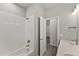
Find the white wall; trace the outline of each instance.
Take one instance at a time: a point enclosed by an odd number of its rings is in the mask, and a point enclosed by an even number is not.
[[[24,17],[22,17],[6,12],[4,12],[0,11],[0,55],[7,55],[17,50],[18,49],[23,48],[24,47],[26,43],[25,42],[25,21]]]
[[[58,38],[62,39],[71,40],[76,39],[76,30],[69,30],[68,27],[71,26],[76,26],[76,21],[73,15],[72,14],[74,7],[73,5],[69,5],[65,4],[67,5],[62,4],[62,5],[57,6],[47,9],[46,12],[45,16],[47,17],[58,16],[59,16],[59,31],[60,35],[59,33],[60,37]]]
[[[38,17],[40,16],[44,16],[44,9],[42,8],[43,7],[38,4],[35,4],[31,6],[26,9],[26,17],[34,15],[34,23],[35,21],[34,25],[35,29],[34,27],[35,30],[34,31],[34,35],[35,41],[34,39],[35,44],[34,45],[35,51],[35,55],[38,55]]]
[[[34,16],[30,16],[26,18],[25,25],[25,29],[26,33],[25,38],[26,36],[26,42],[29,40],[30,40],[30,44],[29,45],[31,46],[29,46],[31,50],[35,51],[34,50]],[[26,44],[27,44],[28,43],[26,43]]]
[[[0,3],[0,11],[4,11],[14,14],[21,16],[25,16],[25,9],[21,7],[20,7],[17,5],[13,3]]]
[[[0,3],[0,55],[6,55],[10,54],[10,53],[15,51],[16,50],[25,46],[25,21],[24,17],[25,9],[20,7],[17,5],[13,3]]]
[[[43,7],[38,4],[33,4],[33,5],[27,8],[26,11],[26,16],[30,16],[33,15],[36,17],[40,16],[44,16],[44,11]]]

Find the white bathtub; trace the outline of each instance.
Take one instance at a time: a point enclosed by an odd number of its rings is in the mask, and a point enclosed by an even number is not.
[[[8,55],[9,56],[34,56],[34,50],[30,49],[28,52],[27,50],[24,46],[24,48],[18,49],[18,50],[13,52]]]

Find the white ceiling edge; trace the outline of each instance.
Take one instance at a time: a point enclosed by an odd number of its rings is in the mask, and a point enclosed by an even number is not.
[[[57,10],[60,10],[64,12],[73,12],[74,8],[76,7],[77,3],[18,3],[16,4],[22,7],[27,9],[29,7],[36,4],[37,5],[39,5],[44,8],[45,11],[51,11],[51,9],[54,13],[54,11],[57,12],[55,11],[59,12],[61,12]]]
[[[26,8],[30,7],[30,6],[34,4],[30,3],[16,3],[17,5],[21,7]]]
[[[69,5],[70,7],[70,5],[74,6],[78,3],[15,3],[24,8],[26,8],[35,4],[38,4],[44,7],[45,8],[50,8],[55,7],[68,6]]]

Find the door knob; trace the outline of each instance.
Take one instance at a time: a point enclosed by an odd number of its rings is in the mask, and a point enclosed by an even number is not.
[[[42,40],[44,39],[39,39]]]

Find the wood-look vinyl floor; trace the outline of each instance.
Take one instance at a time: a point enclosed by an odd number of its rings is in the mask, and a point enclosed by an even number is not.
[[[44,56],[56,56],[57,51],[57,47],[50,45],[50,38],[47,37],[46,41],[47,45],[46,44],[47,48],[46,46],[46,53],[45,51]]]

